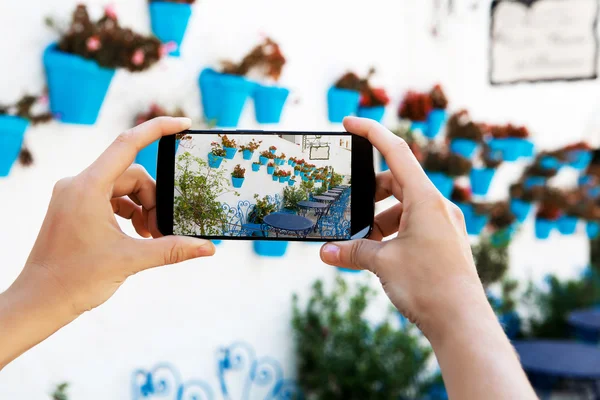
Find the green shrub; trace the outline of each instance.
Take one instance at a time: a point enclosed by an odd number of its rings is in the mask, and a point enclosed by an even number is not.
[[[299,209],[298,202],[307,200],[307,194],[302,188],[290,187],[289,186],[284,189],[283,207],[287,209],[292,210],[297,212]]]

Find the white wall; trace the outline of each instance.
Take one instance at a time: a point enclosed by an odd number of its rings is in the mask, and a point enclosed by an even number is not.
[[[349,68],[364,74],[372,64],[378,69],[377,82],[391,91],[394,107],[389,109],[385,121],[393,127],[397,102],[407,88],[426,89],[438,81],[445,85],[453,108],[468,107],[475,119],[496,122],[511,121],[529,126],[540,148],[551,148],[584,138],[598,140],[598,82],[558,83],[491,88],[487,82],[489,2],[484,0],[477,11],[469,11],[470,0],[456,1],[459,13],[445,24],[445,36],[434,40],[430,34],[432,15],[428,2],[413,0],[342,0],[290,2],[277,0],[202,0],[196,4],[181,59],[167,59],[143,75],[117,72],[96,127],[71,126],[54,123],[30,129],[27,140],[36,157],[36,165],[28,170],[17,166],[9,178],[0,180],[0,290],[6,288],[21,270],[41,224],[55,180],[75,174],[96,158],[118,133],[130,125],[135,114],[155,101],[171,108],[180,105],[193,117],[200,118],[199,91],[196,84],[199,70],[227,58],[238,59],[266,33],[280,42],[288,60],[281,83],[293,90],[279,130],[341,130],[326,121],[325,93],[328,86]],[[239,339],[251,343],[259,355],[269,355],[282,362],[287,376],[293,375],[293,346],[290,328],[290,297],[295,291],[306,296],[310,283],[317,278],[332,279],[336,272],[319,261],[317,245],[291,244],[285,259],[257,258],[248,242],[222,243],[216,257],[150,271],[130,279],[108,303],[82,317],[7,367],[0,374],[0,399],[44,399],[55,382],[71,381],[73,400],[129,399],[131,375],[136,368],[150,368],[162,360],[175,364],[185,379],[194,378],[206,379],[217,393],[216,350]],[[0,40],[3,80],[0,102],[15,101],[24,91],[39,92],[44,85],[40,53],[54,37],[42,24],[46,15],[67,19],[78,0],[30,1],[2,7],[0,25],[5,33]],[[515,276],[540,276],[552,270],[568,276],[584,266],[588,259],[588,243],[583,232],[568,239],[556,236],[545,242],[535,241],[531,221],[524,226],[511,248],[511,269]],[[116,8],[124,24],[148,32],[147,1],[119,1]],[[520,174],[521,165],[506,165],[494,185],[492,199],[506,196],[506,184]],[[243,116],[240,128],[257,129],[250,105]],[[364,275],[347,279],[367,279],[375,283],[375,278]],[[104,5],[106,1],[90,0],[87,4]],[[122,224],[127,233],[134,234],[128,224]]]

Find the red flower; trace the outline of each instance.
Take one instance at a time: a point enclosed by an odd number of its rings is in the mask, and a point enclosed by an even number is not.
[[[101,42],[97,36],[92,36],[88,38],[86,42],[86,46],[89,51],[96,51],[101,48]]]
[[[143,64],[145,60],[145,53],[140,49],[139,49],[135,51],[132,57],[131,61],[134,65],[138,66]]]
[[[104,12],[105,10],[105,15],[109,18],[115,20],[117,19],[117,13],[116,13],[114,5],[109,5],[105,7]]]

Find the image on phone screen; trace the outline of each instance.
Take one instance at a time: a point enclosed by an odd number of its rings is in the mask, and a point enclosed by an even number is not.
[[[351,238],[352,168],[352,138],[350,134],[330,135],[285,134],[277,135],[214,133],[180,135],[176,145],[173,191],[173,234],[207,237],[217,237],[339,240]]]

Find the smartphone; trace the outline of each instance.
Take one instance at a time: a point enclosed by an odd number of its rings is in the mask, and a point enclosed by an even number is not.
[[[185,235],[208,239],[231,240],[327,241],[366,238],[371,233],[374,217],[375,177],[372,146],[366,139],[344,132],[224,131],[214,130],[200,131],[188,130],[176,135],[162,137],[159,143],[157,171],[157,215],[159,231],[164,235]]]

